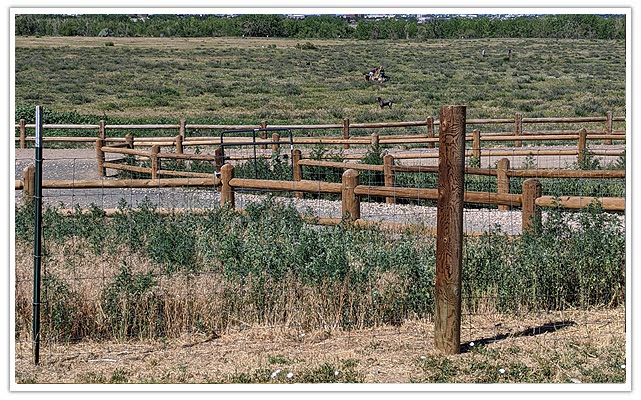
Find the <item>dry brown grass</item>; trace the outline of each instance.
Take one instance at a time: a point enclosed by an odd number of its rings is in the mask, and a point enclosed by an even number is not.
[[[199,278],[177,275],[160,280],[167,333],[163,340],[136,337],[125,340],[99,340],[100,335],[69,344],[44,340],[41,349],[41,365],[34,367],[30,340],[31,296],[31,257],[17,256],[16,261],[16,307],[15,380],[19,383],[268,383],[309,382],[409,383],[530,382],[625,382],[625,313],[624,308],[512,314],[499,314],[491,303],[479,305],[475,314],[464,311],[461,336],[463,354],[443,357],[434,349],[433,321],[412,318],[394,326],[380,323],[373,327],[340,327],[341,306],[324,295],[330,289],[335,291],[341,288],[310,288],[289,279],[282,280],[282,293],[291,293],[281,302],[282,310],[274,310],[268,321],[260,322],[252,309],[235,304],[224,291],[242,292],[243,288],[212,280],[210,273]],[[81,240],[58,245],[49,244],[46,270],[69,279],[81,299],[80,318],[95,319],[98,325],[108,323],[97,299],[118,270],[121,255],[104,254],[100,260],[78,251]],[[133,253],[126,258],[133,272],[147,272],[151,266],[148,259]],[[381,292],[399,285],[397,275],[385,272],[374,284]],[[194,315],[208,316],[209,321],[198,329],[194,328]],[[29,245],[17,243],[16,255],[29,255]],[[341,298],[356,302],[362,301],[357,292]],[[97,327],[95,332],[107,332],[109,327]],[[282,371],[274,379],[269,375],[278,369]]]
[[[137,298],[122,304],[122,308],[146,325],[162,324],[164,336],[171,338],[181,337],[187,330],[216,335],[256,325],[264,324],[309,330],[319,327],[332,331],[348,324],[353,328],[362,328],[373,323],[378,325],[394,319],[395,305],[390,300],[409,284],[402,278],[391,272],[385,273],[362,293],[356,292],[347,287],[348,281],[325,282],[314,284],[305,284],[298,278],[291,276],[278,280],[263,282],[250,276],[242,283],[222,277],[218,270],[199,274],[166,274],[145,255],[123,248],[107,249],[101,254],[91,254],[86,240],[75,238],[67,242],[57,243],[53,241],[46,243],[42,265],[43,275],[50,274],[66,283],[75,296],[70,302],[76,309],[77,313],[70,337],[110,337],[129,334],[123,326],[115,327],[120,321],[111,319],[104,308],[103,296],[120,273],[120,268],[125,264],[132,275],[152,274],[157,283],[143,299]],[[29,243],[18,241],[16,247],[15,275],[16,323],[16,337],[26,342],[32,333],[33,260]],[[265,303],[274,307],[266,312],[252,297],[262,285],[270,289],[263,294]],[[381,304],[374,306],[369,295],[373,291],[380,293]],[[139,332],[135,334],[139,339],[157,336],[152,332]],[[47,311],[43,311],[43,325],[46,333],[48,322]],[[162,314],[154,313],[156,299],[161,304]],[[46,304],[46,289],[43,288],[43,300]],[[149,293],[153,293],[156,297],[149,299]]]
[[[600,376],[607,381],[625,382],[625,371],[620,368],[625,362],[625,317],[622,309],[611,310],[571,311],[561,313],[512,317],[504,315],[486,315],[468,316],[464,322],[465,353],[453,356],[440,356],[433,347],[433,323],[423,320],[406,321],[399,327],[388,326],[350,331],[334,330],[307,331],[271,326],[253,326],[217,337],[193,334],[165,341],[85,342],[66,346],[53,345],[41,349],[41,365],[33,367],[30,344],[22,341],[16,344],[16,382],[23,383],[236,383],[244,376],[254,383],[273,383],[299,382],[324,364],[339,371],[338,379],[351,376],[350,382],[374,383],[487,382],[597,382]],[[545,324],[562,320],[576,323],[554,330],[537,329]],[[269,375],[278,369],[282,372],[271,380]],[[291,379],[285,378],[286,372],[294,372]],[[469,347],[469,341],[475,341],[475,347]]]

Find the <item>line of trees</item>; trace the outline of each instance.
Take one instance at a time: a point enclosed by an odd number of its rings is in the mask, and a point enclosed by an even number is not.
[[[307,38],[311,39],[350,38],[365,40],[380,39],[408,39],[412,40],[497,37],[508,38],[616,39],[625,39],[625,16],[619,15],[571,14],[524,16],[504,19],[487,17],[475,18],[456,17],[432,19],[421,23],[415,18],[385,18],[377,20],[365,19],[350,20],[346,18],[332,15],[313,15],[299,20],[275,14],[249,14],[232,17],[209,15],[169,15],[163,14],[144,16],[105,14],[71,15],[52,15],[22,14],[15,17],[15,35],[20,36],[95,36],[138,37],[219,37],[227,36]]]

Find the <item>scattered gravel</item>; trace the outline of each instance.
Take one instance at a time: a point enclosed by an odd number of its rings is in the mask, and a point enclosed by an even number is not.
[[[361,218],[378,222],[391,222],[407,224],[413,224],[428,227],[436,227],[437,217],[437,211],[436,207],[401,204],[390,204],[361,201]],[[464,209],[464,217],[463,228],[465,232],[485,232],[498,229],[502,232],[510,234],[521,234],[521,211],[504,211],[485,209]],[[296,199],[282,199],[290,203],[301,213],[308,215],[315,215],[320,217],[341,218],[342,206],[341,201]],[[261,197],[257,195],[236,194],[236,206],[242,208],[248,203],[260,201]]]
[[[136,207],[146,200],[160,208],[175,209],[212,207],[220,204],[219,192],[209,189],[156,188],[142,189],[102,189],[57,189],[43,190],[43,204],[73,209],[77,204],[83,209],[93,204],[105,209],[116,208],[123,199],[132,207]],[[43,149],[43,180],[77,180],[98,179],[95,155],[95,149]],[[361,218],[381,222],[397,222],[432,227],[436,227],[436,207],[378,203],[361,201]],[[464,231],[469,232],[483,232],[496,229],[509,234],[519,234],[521,230],[521,211],[501,211],[493,209],[464,209]],[[333,218],[341,218],[341,201],[320,200],[284,199],[291,202],[301,213]],[[21,179],[23,170],[26,166],[34,164],[34,149],[15,149],[15,179]],[[250,202],[259,201],[261,196],[248,194],[236,193],[236,207],[243,208]],[[22,191],[15,191],[16,204],[22,203]],[[557,166],[570,160],[557,157]],[[118,158],[115,154],[108,159]],[[437,160],[425,160],[431,163]],[[112,169],[107,173],[116,173]]]

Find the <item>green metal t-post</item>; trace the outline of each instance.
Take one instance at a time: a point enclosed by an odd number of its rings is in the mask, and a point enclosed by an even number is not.
[[[34,353],[34,364],[39,365],[40,329],[40,297],[41,275],[41,252],[42,254],[41,244],[42,206],[42,131],[43,126],[42,119],[42,110],[41,106],[36,106],[36,121],[35,162],[35,184],[34,207],[35,209],[34,222],[35,227],[34,232],[34,269],[33,292],[33,331]]]

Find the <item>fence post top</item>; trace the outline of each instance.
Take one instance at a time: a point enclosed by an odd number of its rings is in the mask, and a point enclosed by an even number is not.
[[[540,186],[542,185],[540,181],[538,179],[534,178],[529,178],[523,182],[523,186]]]
[[[351,169],[347,169],[343,174],[343,177],[346,178],[354,178],[359,176],[359,172],[357,170],[353,169],[349,168]]]

